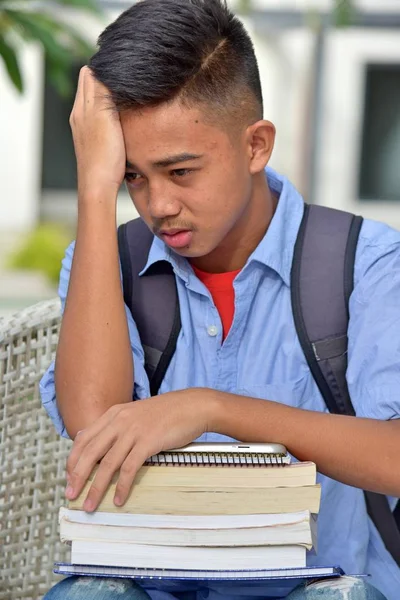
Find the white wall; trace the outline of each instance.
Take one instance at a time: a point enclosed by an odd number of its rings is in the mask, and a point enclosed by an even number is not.
[[[314,39],[310,30],[303,28],[291,30],[285,30],[274,36],[270,35],[262,37],[258,35],[253,37],[260,70],[264,100],[264,117],[273,122],[277,131],[275,147],[271,162],[271,166],[286,175],[302,190],[306,187],[306,159],[307,131],[310,117],[309,110],[311,75],[310,68]]]
[[[25,92],[21,97],[9,83],[2,61],[0,59],[0,231],[11,229],[17,231],[28,229],[36,222],[40,192],[41,162],[43,63],[40,48],[31,45],[25,46],[21,53],[21,61],[25,82]]]

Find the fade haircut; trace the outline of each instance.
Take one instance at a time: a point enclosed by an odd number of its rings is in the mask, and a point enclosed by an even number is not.
[[[247,125],[263,118],[263,103],[259,72],[252,42],[241,21],[227,8],[226,0],[141,0],[121,14],[100,36],[98,42],[99,49],[90,61],[90,66],[96,78],[107,87],[118,111],[137,109],[154,106],[178,99],[184,106],[203,108],[206,115],[214,122],[234,124],[239,123]]]

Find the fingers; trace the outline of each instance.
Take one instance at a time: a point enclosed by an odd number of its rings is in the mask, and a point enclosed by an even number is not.
[[[138,443],[127,456],[120,469],[119,475],[114,498],[114,502],[117,506],[121,506],[126,502],[136,475],[138,471],[142,466],[151,453],[145,451],[139,443]]]
[[[141,442],[139,437],[126,428],[125,406],[117,405],[110,409],[89,428],[77,434],[67,464],[67,482],[66,497],[71,500],[77,498],[83,489],[96,464],[100,463],[96,471],[95,477],[83,505],[84,510],[91,512],[97,508],[107,489],[116,471],[120,469],[120,473],[114,500],[116,505],[121,505],[125,502],[131,488],[135,476],[138,470],[150,455]]]
[[[96,99],[104,100],[104,98],[109,96],[109,93],[106,87],[97,80],[95,78],[90,68],[86,65],[80,69],[78,80],[76,96],[70,117],[70,124],[72,125],[75,115],[82,114],[85,108],[90,108],[95,103]]]
[[[115,205],[118,190],[124,178],[126,161],[126,152],[122,128],[116,108],[108,89],[95,78],[90,68],[86,66],[80,71],[75,103],[70,116],[70,122],[77,164],[78,186],[78,202],[93,202],[92,198],[97,198],[96,191],[104,196],[105,202],[109,200]]]
[[[90,512],[96,510],[108,487],[115,473],[120,469],[118,482],[114,499],[114,503],[118,506],[122,505],[126,500],[137,472],[147,457],[142,460],[139,455],[132,446],[132,441],[127,438],[114,446],[110,450],[103,458],[96,473],[95,479],[89,490],[83,506],[84,510]]]
[[[83,508],[86,512],[91,512],[97,509],[115,473],[119,470],[119,475],[114,498],[114,503],[118,506],[122,506],[126,501],[137,473],[148,457],[150,455],[142,449],[140,443],[132,448],[132,441],[129,436],[126,436],[110,448],[102,459],[96,472],[94,480],[84,501]],[[74,471],[73,479],[74,483],[74,493],[73,497],[76,497],[82,490],[92,469],[90,455],[96,456],[96,450],[90,450],[90,443],[84,458],[80,459]],[[70,495],[67,496],[72,499]]]
[[[91,472],[98,461],[102,459],[116,439],[116,432],[110,427],[114,419],[121,410],[121,406],[117,405],[107,410],[95,423],[85,430],[78,433],[75,438],[73,446],[67,461],[67,478],[68,484],[66,492],[67,499],[73,499],[79,494]]]
[[[96,79],[91,69],[87,65],[80,70],[80,76],[82,83],[86,107],[93,105],[98,105],[100,108],[105,106],[114,107],[110,93],[106,86]]]
[[[77,89],[73,106],[70,117],[70,125],[72,125],[74,115],[78,112],[83,110],[84,104],[84,83],[86,76],[86,74],[89,69],[86,65],[80,69],[78,80]]]
[[[66,467],[67,473],[67,479],[70,479],[73,471],[84,449],[94,437],[95,437],[111,422],[115,415],[116,411],[112,409],[117,407],[113,407],[108,410],[89,427],[76,435],[71,451],[68,458]]]
[[[107,453],[114,444],[116,437],[115,433],[110,429],[106,429],[101,436],[93,438],[87,443],[84,438],[84,432],[81,437],[82,442],[78,441],[75,451],[79,453],[78,459],[74,456],[75,465],[68,473],[68,483],[66,491],[66,497],[70,500],[74,499],[79,495],[95,466]]]

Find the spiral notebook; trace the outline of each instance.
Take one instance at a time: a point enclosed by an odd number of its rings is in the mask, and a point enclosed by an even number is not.
[[[204,466],[204,465],[215,466],[231,466],[235,467],[250,466],[284,466],[290,464],[291,458],[286,449],[282,444],[272,443],[253,443],[249,444],[241,443],[237,444],[224,442],[214,443],[194,442],[184,447],[167,451],[163,451],[149,458],[145,461],[145,465]]]

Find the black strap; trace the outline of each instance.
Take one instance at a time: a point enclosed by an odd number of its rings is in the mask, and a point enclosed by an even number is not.
[[[312,374],[328,408],[331,413],[354,416],[355,412],[350,397],[346,380],[348,339],[347,334],[349,315],[349,300],[353,289],[355,257],[362,219],[348,213],[315,205],[311,206],[305,205],[304,213],[295,246],[291,277],[291,287],[292,307],[295,324],[300,343]],[[387,549],[400,567],[400,533],[386,496],[366,491],[365,496],[368,513],[379,532]]]
[[[154,238],[151,232],[141,219],[136,219],[118,227],[118,239],[125,304],[128,306],[136,324],[145,355],[145,368],[149,378],[151,395],[156,395],[163,380],[175,350],[178,336],[181,328],[180,311],[175,277],[171,264],[167,261],[156,262],[142,276],[138,276],[146,265],[150,248]]]
[[[397,503],[397,504],[393,513],[397,526],[399,529],[400,531],[400,499]]]
[[[318,206],[306,206],[295,246],[291,277],[292,310],[299,340],[314,378],[331,413],[354,414],[349,395],[345,375],[347,364],[347,341],[349,282],[353,277],[353,268],[356,244],[362,220],[350,214]],[[355,241],[355,246],[350,244],[350,240]],[[344,274],[344,264],[348,265]]]

